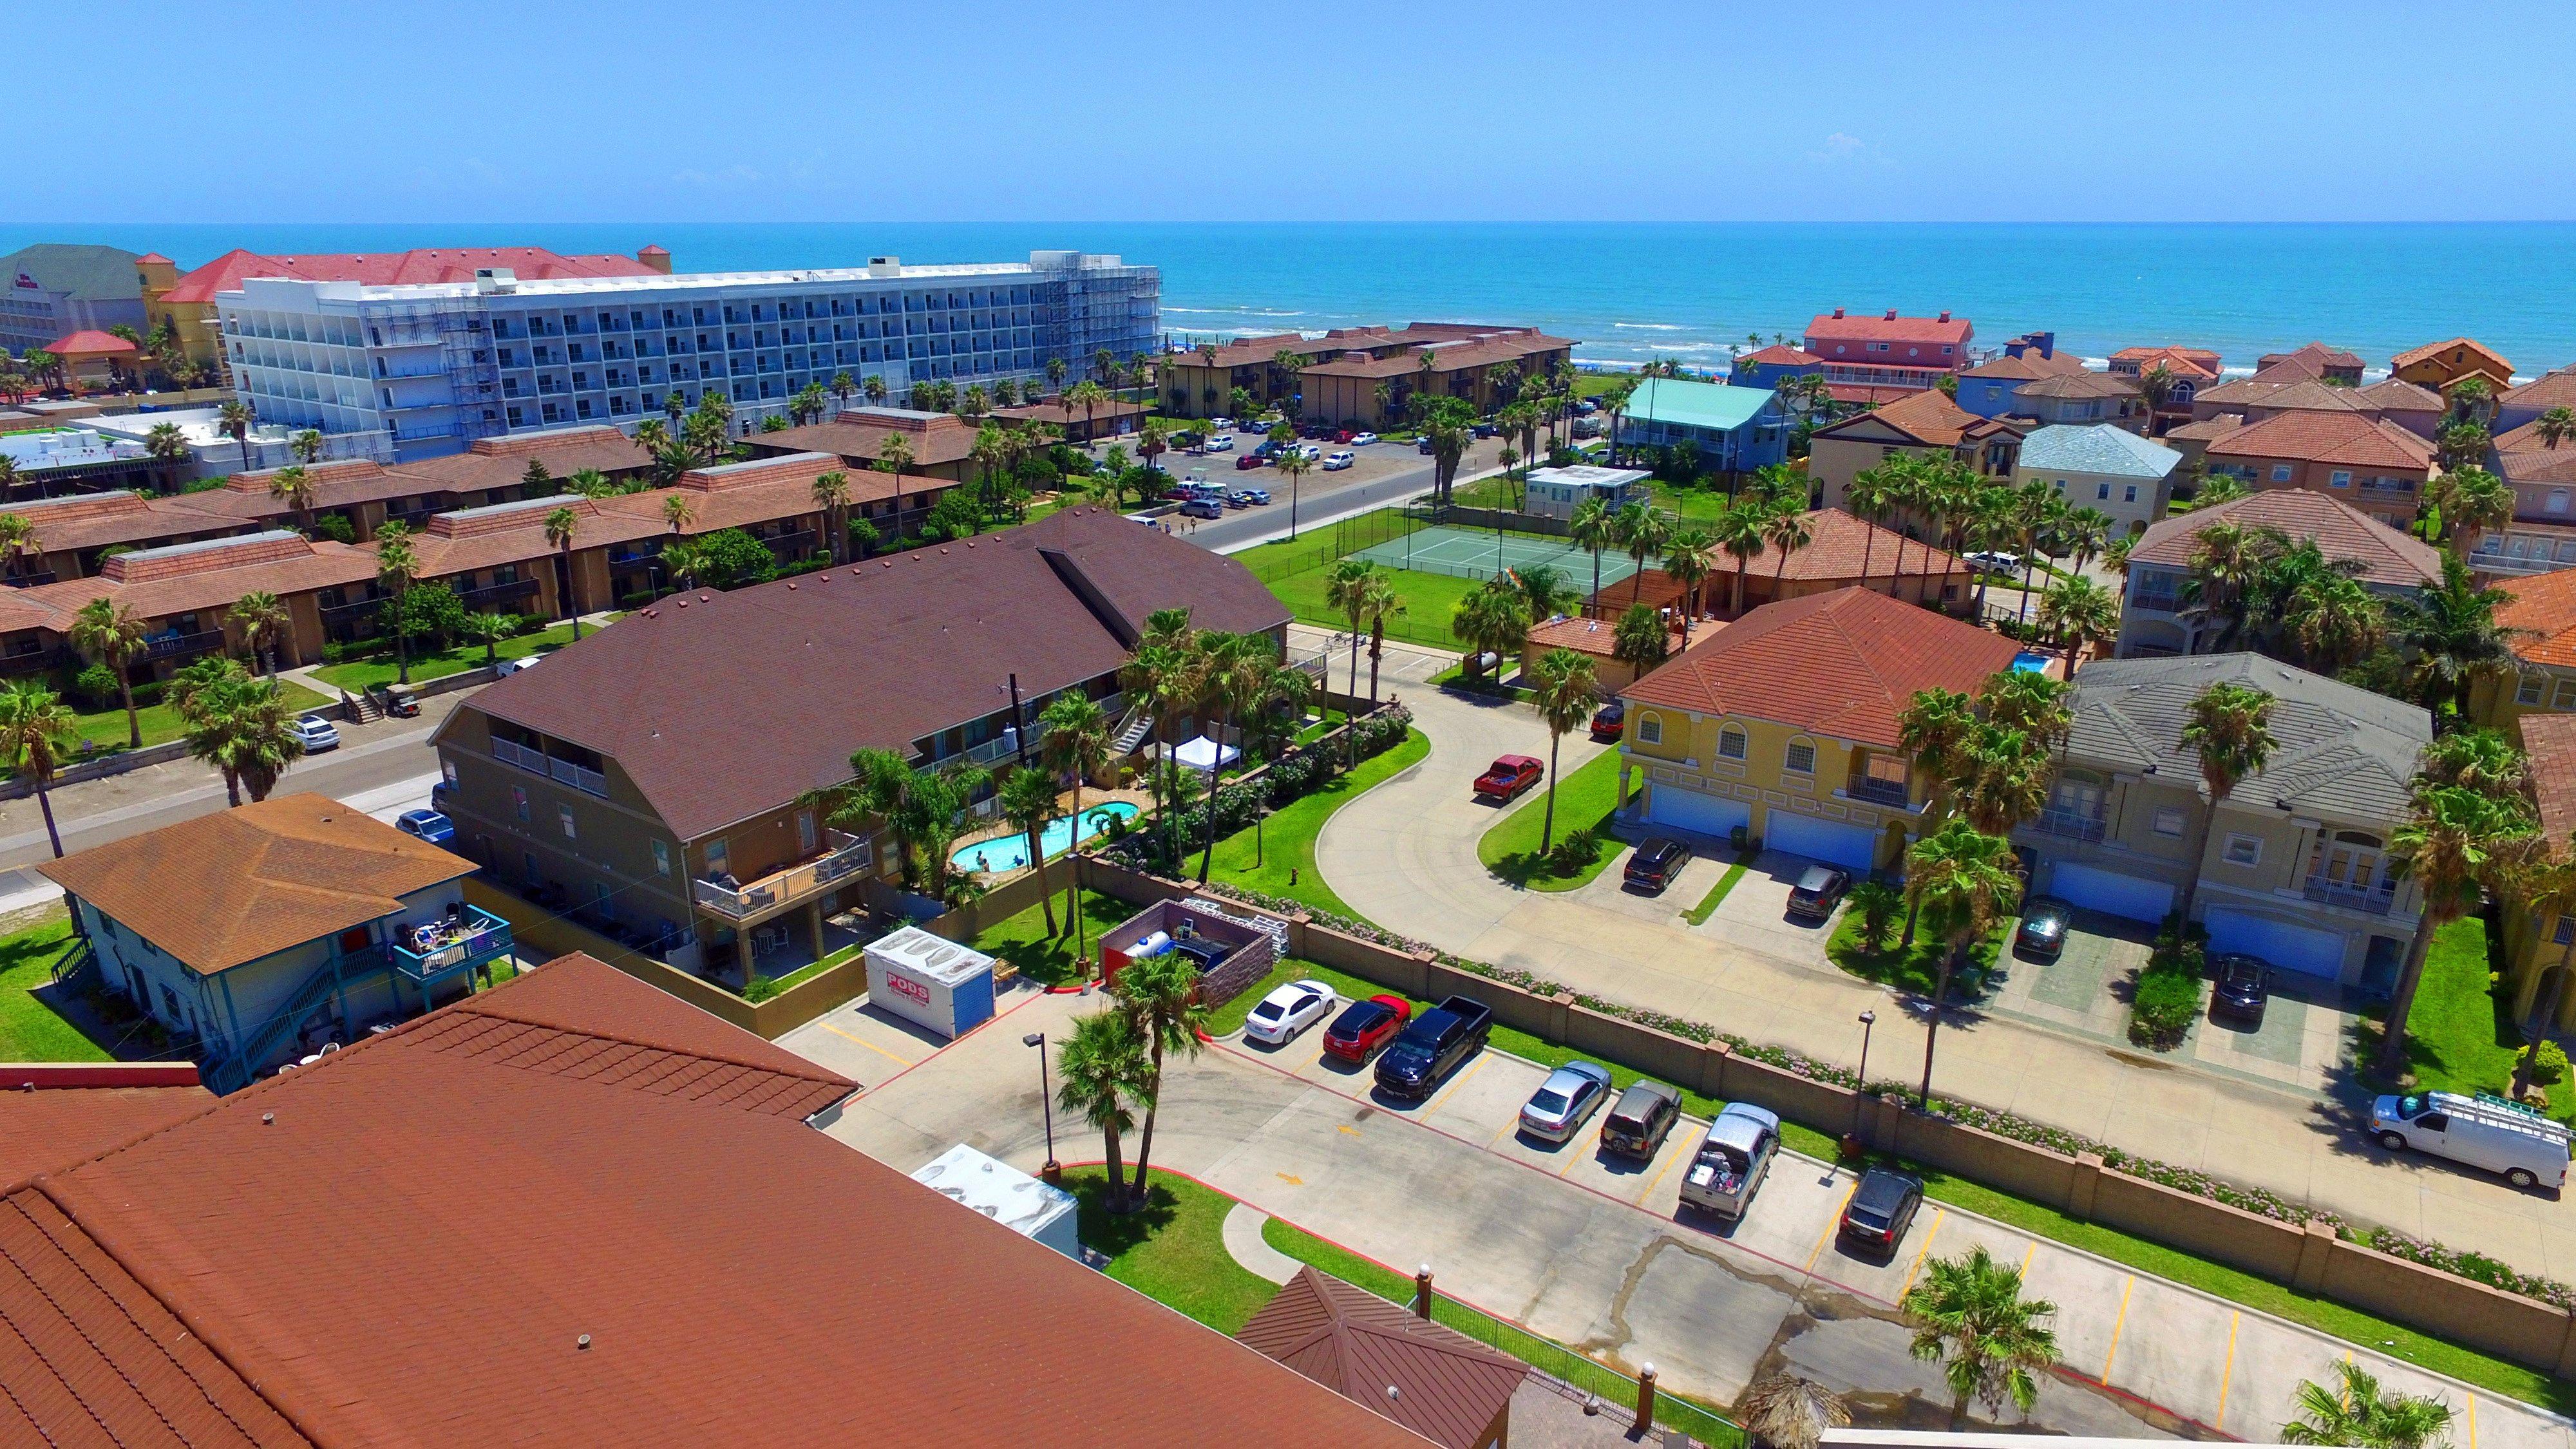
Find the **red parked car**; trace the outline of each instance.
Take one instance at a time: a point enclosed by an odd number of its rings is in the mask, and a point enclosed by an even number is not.
[[[1246,453],[1238,456],[1234,466],[1239,471],[1256,469],[1264,465],[1267,460],[1259,455]]]
[[[1333,439],[1335,443],[1345,445],[1350,444],[1355,434],[1351,429],[1340,429],[1335,432]]]
[[[1477,797],[1509,801],[1536,785],[1542,777],[1544,768],[1541,762],[1533,757],[1518,755],[1506,755],[1497,758],[1474,782],[1474,792]]]
[[[1351,1004],[1329,1027],[1323,1039],[1324,1052],[1355,1064],[1364,1064],[1400,1031],[1409,1020],[1411,1008],[1402,997],[1382,994]]]

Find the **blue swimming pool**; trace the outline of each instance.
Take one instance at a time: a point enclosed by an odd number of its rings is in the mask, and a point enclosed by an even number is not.
[[[952,852],[951,865],[956,868],[1004,874],[1028,865],[1026,834],[1014,834],[961,847]],[[1112,820],[1131,820],[1139,814],[1139,808],[1131,802],[1117,801],[1087,808],[1081,812],[1082,826],[1081,839],[1087,841],[1105,830]],[[1040,837],[1046,857],[1051,859],[1066,852],[1074,842],[1073,817],[1060,817],[1046,825]]]
[[[2053,661],[2053,656],[2029,651],[2024,651],[2017,654],[2011,664],[2012,670],[2020,672],[2043,673]]]

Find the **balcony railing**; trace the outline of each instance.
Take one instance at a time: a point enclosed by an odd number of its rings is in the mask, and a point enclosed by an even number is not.
[[[388,952],[394,971],[418,985],[460,969],[475,967],[508,954],[514,945],[508,921],[468,904],[458,915],[426,927],[402,929]]]
[[[2415,483],[2408,480],[2370,478],[2358,480],[2355,486],[2358,492],[2397,496],[2413,496],[2418,491]]]
[[[2304,884],[2303,893],[2309,901],[2379,915],[2392,913],[2394,900],[2394,881],[2377,888],[2358,887],[2319,876],[2310,876]]]
[[[2104,817],[2083,812],[2052,807],[2041,809],[2032,825],[2043,833],[2086,842],[2100,842],[2106,835],[2107,821]]]
[[[539,590],[539,581],[532,577],[458,592],[458,599],[470,609],[535,596]]]
[[[819,531],[811,528],[767,536],[763,540],[772,550],[782,553],[790,553],[811,547],[820,537]]]
[[[549,758],[540,751],[495,737],[491,742],[493,757],[497,760],[574,786],[586,792],[606,798],[607,794],[605,773],[564,760]]]
[[[196,655],[221,649],[225,641],[224,631],[217,629],[187,633],[175,633],[147,639],[145,643],[145,657],[149,659],[166,659]]]
[[[1905,782],[1856,775],[1847,782],[1846,793],[1852,799],[1865,802],[1902,808],[1909,804],[1909,789]]]
[[[2177,594],[2168,592],[2138,591],[2129,595],[2128,600],[2130,606],[2140,610],[2164,613],[2175,613],[2181,608],[2181,602]]]
[[[69,662],[74,655],[66,648],[56,647],[0,656],[0,677],[10,677],[41,672]]]
[[[692,897],[699,906],[737,922],[811,898],[866,870],[874,862],[871,843],[829,828],[824,833],[825,852],[813,858],[743,885],[730,887],[703,880],[692,881]]]

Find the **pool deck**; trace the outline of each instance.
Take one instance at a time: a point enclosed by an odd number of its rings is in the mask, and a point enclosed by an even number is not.
[[[1151,797],[1145,790],[1130,788],[1104,791],[1086,785],[1082,792],[1082,808],[1086,814],[1100,806],[1122,802],[1135,806],[1140,815],[1151,810]],[[1006,823],[996,821],[979,827],[971,833],[961,837],[951,850],[952,860],[957,851],[966,850],[980,844],[1020,835],[1020,831]],[[1023,865],[1014,870],[985,873],[989,883],[997,883],[1028,868]],[[1059,794],[1058,811],[1067,816],[1072,812],[1072,791]],[[1061,855],[1050,855],[1049,860],[1060,859]]]

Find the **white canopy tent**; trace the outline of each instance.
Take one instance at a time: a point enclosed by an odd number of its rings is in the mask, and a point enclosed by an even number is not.
[[[1202,735],[1178,747],[1174,754],[1175,761],[1184,767],[1203,773],[1213,774],[1239,758],[1240,751]]]

